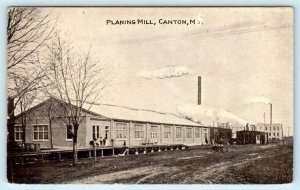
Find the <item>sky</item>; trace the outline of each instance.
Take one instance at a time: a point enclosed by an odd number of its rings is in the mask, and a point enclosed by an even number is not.
[[[73,43],[74,48],[79,52],[86,52],[91,45],[93,53],[103,67],[112,71],[110,76],[112,80],[109,87],[104,90],[100,102],[139,108],[143,108],[186,115],[207,124],[211,124],[218,121],[223,122],[227,121],[242,124],[249,123],[264,122],[263,114],[267,123],[269,123],[269,103],[273,104],[273,123],[282,123],[285,134],[293,132],[293,13],[291,8],[64,8],[46,9],[42,10],[57,19],[57,29],[66,34]],[[105,20],[135,20],[137,19],[151,20],[157,25],[107,25]],[[158,19],[169,20],[177,19],[182,20],[198,19],[202,24],[197,25],[159,24]],[[198,76],[202,76],[202,104],[197,106],[197,84]]]

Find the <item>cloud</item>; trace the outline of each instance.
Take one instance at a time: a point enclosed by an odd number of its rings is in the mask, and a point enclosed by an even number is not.
[[[179,77],[193,74],[193,72],[189,69],[183,66],[175,65],[168,65],[170,66],[163,67],[155,70],[149,71],[142,71],[137,74],[138,77],[141,77],[147,79],[161,79],[168,78]]]
[[[244,125],[248,122],[243,119],[237,116],[231,112],[221,109],[215,108],[206,107],[202,105],[188,104],[182,104],[177,106],[177,112],[181,115],[190,118],[194,121],[198,122],[201,121],[201,123],[210,125],[213,121],[226,123],[227,122],[234,124],[237,124]]]
[[[272,101],[268,98],[263,96],[259,96],[257,97],[251,98],[247,100],[247,103],[250,104],[268,104]]]

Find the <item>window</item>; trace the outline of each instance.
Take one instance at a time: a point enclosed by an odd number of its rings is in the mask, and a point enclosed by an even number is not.
[[[116,139],[126,139],[127,133],[127,124],[125,123],[116,123]]]
[[[277,136],[279,136],[279,133],[277,133]]]
[[[276,130],[276,127],[274,125],[273,130]]]
[[[153,139],[158,138],[158,126],[151,126],[150,129],[150,133],[151,131],[150,137]]]
[[[23,132],[23,127],[21,126],[15,126],[14,133],[15,142],[16,141],[21,141],[22,140]]]
[[[176,138],[182,138],[182,127],[176,127]]]
[[[100,131],[99,126],[97,126],[93,125],[92,128],[92,135],[94,140],[96,138],[97,140],[100,136]]]
[[[265,127],[266,132],[267,131],[267,127]]]
[[[269,128],[270,132],[272,129],[270,126]]]
[[[186,138],[192,138],[192,128],[187,128],[186,131]]]
[[[48,125],[34,125],[33,128],[33,140],[48,140]]]
[[[200,128],[195,128],[195,138],[200,138]]]
[[[277,130],[280,130],[279,127],[280,126],[277,126]]]
[[[269,136],[271,136],[271,133],[269,133]]]
[[[66,139],[68,140],[72,140],[73,136],[73,126],[71,125],[66,125]]]
[[[275,133],[273,133],[273,136],[275,136]]]
[[[134,129],[135,129],[134,133],[134,137],[137,139],[143,139],[144,137],[144,125],[140,124],[134,124]]]
[[[164,138],[171,138],[171,127],[169,126],[164,126]]]

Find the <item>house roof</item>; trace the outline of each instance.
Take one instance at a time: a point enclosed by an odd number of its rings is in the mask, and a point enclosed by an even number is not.
[[[113,105],[109,104],[96,104],[98,105],[93,105],[90,109],[90,111],[111,119],[123,120],[132,121],[146,122],[155,123],[171,124],[176,125],[197,126],[204,126],[200,124],[186,119],[180,116],[170,113],[165,113],[152,110],[142,109],[133,108],[124,106]]]

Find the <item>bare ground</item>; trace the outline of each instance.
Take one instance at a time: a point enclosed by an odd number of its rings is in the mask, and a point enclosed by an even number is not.
[[[83,183],[92,184],[97,183],[101,184],[105,183],[148,184],[208,184],[212,183],[216,184],[261,183],[265,184],[276,183],[288,183],[292,181],[292,168],[293,152],[292,145],[283,146],[276,144],[261,146],[246,145],[248,146],[229,146],[229,152],[221,153],[212,151],[209,147],[207,147],[175,151],[171,151],[142,155],[132,155],[124,157],[113,157],[99,158],[95,164],[91,159],[84,159],[75,167],[70,165],[72,161],[68,160],[63,162],[50,163],[46,163],[31,165],[19,166],[15,169],[13,182],[20,183]]]

